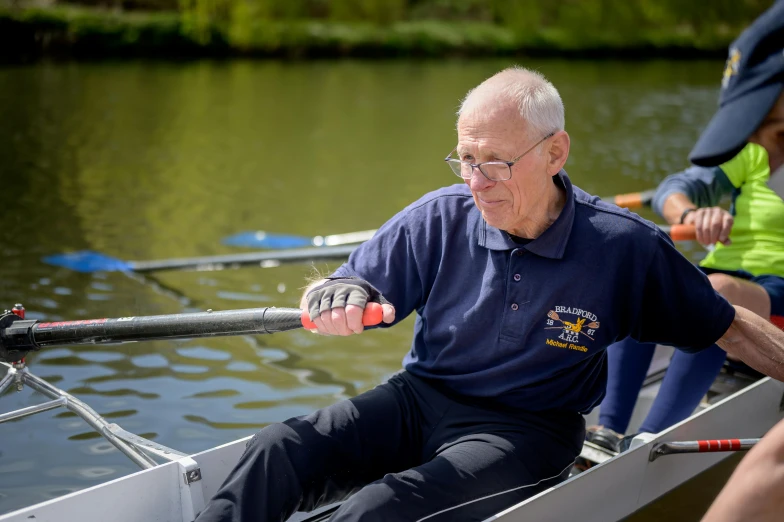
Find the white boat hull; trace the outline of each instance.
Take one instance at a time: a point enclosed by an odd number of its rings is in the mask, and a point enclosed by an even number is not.
[[[781,410],[784,383],[765,378],[749,386],[718,403],[663,432],[648,444],[635,448],[607,461],[489,519],[495,521],[512,522],[534,520],[538,522],[573,520],[604,522],[620,520],[732,454],[725,453],[672,455],[648,462],[649,450],[655,442],[682,440],[759,437],[784,417]],[[0,516],[0,522],[61,522],[65,520],[77,520],[81,522],[154,522],[186,522],[190,520],[194,498],[211,498],[245,449],[246,438],[193,455],[201,471],[202,479],[187,486],[183,476],[184,468],[180,462],[171,462],[52,500]]]
[[[657,435],[651,442],[628,451],[498,514],[488,520],[508,522],[526,521],[549,522],[561,522],[565,520],[579,520],[583,522],[603,522],[619,520],[629,515],[693,477],[732,455],[732,453],[685,454],[666,456],[649,463],[650,450],[656,442],[733,438],[754,438],[763,435],[784,416],[781,410],[784,391],[784,383],[767,378],[757,382]]]

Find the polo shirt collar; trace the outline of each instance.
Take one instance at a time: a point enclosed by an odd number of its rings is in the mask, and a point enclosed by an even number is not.
[[[575,204],[573,187],[565,171],[561,170],[554,181],[566,190],[566,202],[559,216],[554,223],[537,238],[525,245],[520,245],[514,242],[506,232],[493,227],[487,224],[480,214],[479,225],[479,245],[492,250],[512,250],[518,248],[523,248],[539,256],[549,258],[562,259],[573,226],[575,211]]]

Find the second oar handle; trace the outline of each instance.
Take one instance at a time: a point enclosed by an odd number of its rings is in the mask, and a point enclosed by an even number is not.
[[[750,449],[760,442],[760,438],[753,438],[751,439],[716,439],[708,440],[678,441],[658,443],[654,445],[649,455],[649,461],[653,461],[662,456],[674,454],[693,453],[745,451]]]
[[[670,236],[673,241],[691,241],[696,240],[696,230],[694,225],[677,224],[673,225],[663,225],[659,227]]]
[[[381,323],[383,318],[383,311],[382,307],[379,303],[371,302],[366,304],[366,306],[363,312],[363,326],[373,326]],[[316,329],[317,327],[310,319],[308,311],[304,310],[302,313],[301,318],[302,325],[307,329]]]

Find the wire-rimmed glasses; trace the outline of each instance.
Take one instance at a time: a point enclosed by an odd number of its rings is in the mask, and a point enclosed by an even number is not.
[[[490,161],[477,164],[451,157],[456,151],[457,147],[444,159],[454,174],[463,179],[467,180],[471,178],[474,168],[478,168],[481,173],[490,181],[506,181],[512,178],[512,166],[544,141],[553,136],[556,132],[551,132],[527,150],[517,157],[509,161]]]

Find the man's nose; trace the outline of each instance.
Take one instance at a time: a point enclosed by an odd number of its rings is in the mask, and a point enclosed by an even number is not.
[[[469,186],[472,191],[480,191],[485,190],[493,186],[497,182],[489,180],[480,170],[479,167],[473,167],[472,170],[471,177],[468,181]]]

